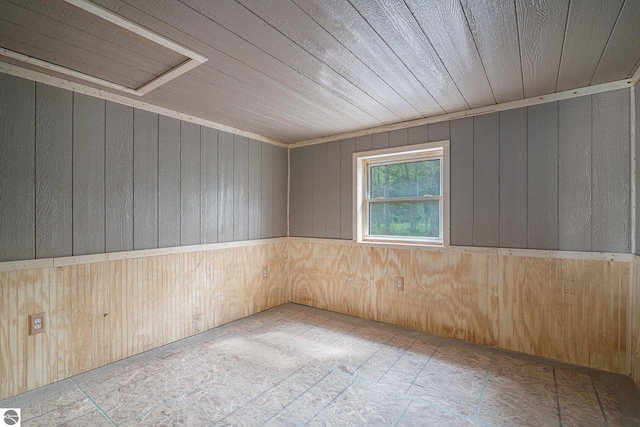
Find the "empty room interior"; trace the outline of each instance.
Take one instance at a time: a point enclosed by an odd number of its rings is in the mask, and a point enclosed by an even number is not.
[[[640,246],[637,152],[640,148],[640,0],[0,0],[0,416],[0,425],[64,426],[307,426],[635,426],[640,425]]]

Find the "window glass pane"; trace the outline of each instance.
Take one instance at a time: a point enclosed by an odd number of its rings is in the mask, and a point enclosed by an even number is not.
[[[389,203],[377,202],[370,203],[369,218],[369,234],[380,236],[404,236],[423,237],[440,238],[440,209],[438,200],[433,200],[429,201]]]
[[[369,193],[371,198],[419,197],[427,195],[434,196],[440,196],[440,177],[441,159],[430,160],[382,165],[374,165],[369,168]]]

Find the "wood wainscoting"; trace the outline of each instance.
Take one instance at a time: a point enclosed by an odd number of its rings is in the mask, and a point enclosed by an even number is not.
[[[289,300],[297,303],[407,327],[435,334],[518,351],[613,372],[630,374],[629,305],[631,257],[623,255],[555,253],[544,251],[513,251],[501,249],[443,248],[432,250],[409,248],[372,246],[318,239],[291,239],[289,256],[290,272]],[[397,289],[395,277],[404,277],[404,290]]]
[[[640,388],[640,257],[635,255],[633,265],[633,274],[631,283],[630,298],[631,319],[630,324],[631,324],[630,333],[632,346],[631,351],[631,373],[634,380]]]
[[[0,263],[0,400],[189,336],[289,301],[450,337],[518,351],[609,371],[630,374],[640,386],[640,258],[627,255],[454,247],[433,249],[358,244],[348,241],[295,238],[275,239],[41,260]],[[46,333],[28,336],[28,315],[45,311]],[[396,277],[404,277],[404,290],[397,290]],[[262,279],[262,267],[268,267],[268,279]]]
[[[49,267],[25,269],[30,263],[3,263],[5,271],[0,272],[0,400],[195,334],[286,302],[284,293],[287,271],[287,238],[230,244],[208,245],[214,249],[177,248],[181,253],[161,253],[165,250],[148,250],[149,256],[135,252],[49,260],[36,260],[31,263],[50,263]],[[46,333],[28,336],[28,315],[44,311]],[[268,267],[268,278],[262,279],[262,267]]]

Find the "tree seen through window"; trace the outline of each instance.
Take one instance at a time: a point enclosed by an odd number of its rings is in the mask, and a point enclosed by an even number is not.
[[[408,236],[440,238],[441,174],[441,158],[420,161],[413,161],[398,163],[372,165],[369,169],[369,234],[381,236]]]

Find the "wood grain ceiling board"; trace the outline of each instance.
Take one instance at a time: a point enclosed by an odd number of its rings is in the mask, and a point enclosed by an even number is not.
[[[179,43],[189,46],[210,58],[206,65],[243,81],[258,88],[256,92],[272,98],[285,99],[291,111],[308,118],[314,112],[324,118],[319,123],[329,132],[333,129],[356,129],[369,126],[373,123],[382,124],[363,111],[310,80],[260,49],[193,10],[177,2],[167,1],[150,3],[143,1],[118,2],[102,0],[99,3],[119,14],[157,32],[161,33]],[[217,99],[221,105],[233,105],[234,97]],[[199,40],[188,34],[197,32],[193,28],[207,28],[198,35]],[[202,101],[202,96],[195,96],[193,102],[198,103]],[[151,93],[148,98],[152,100],[157,94]],[[265,135],[270,130],[263,130],[261,134]],[[157,19],[155,15],[161,15],[162,19]],[[289,138],[282,141],[295,141]]]
[[[556,91],[568,90],[589,85],[604,51],[622,7],[624,0],[595,0],[593,1],[574,1],[570,3],[564,43],[557,84]]]
[[[517,37],[513,37],[517,32],[517,22],[514,2],[497,2],[489,0],[461,0],[466,19],[474,39],[495,98],[498,103],[507,102],[524,98],[524,92],[520,54],[520,48]]]
[[[385,124],[398,122],[403,120],[395,111],[394,107],[390,102],[388,107],[368,93],[338,73],[327,64],[312,55],[276,29],[266,23],[253,13],[237,3],[225,1],[214,3],[197,0],[184,0],[183,3],[188,4],[200,13],[224,27],[224,28],[264,51],[297,72],[301,73],[316,84],[325,88],[337,96],[350,103],[380,122]]]
[[[467,0],[233,0],[91,0],[116,14],[210,59],[207,63],[144,95],[142,101],[283,142],[296,142],[399,123],[555,93],[563,90],[616,81],[630,77],[640,65],[640,0],[515,0],[511,1]],[[94,25],[100,19],[59,0],[0,0],[0,46],[133,87],[181,62],[185,58],[112,26]]]
[[[328,33],[363,62],[378,75],[389,84],[404,98],[425,116],[441,114],[446,113],[433,97],[427,88],[417,79],[415,75],[354,8],[350,3],[339,0],[330,0],[315,3],[304,0],[293,0],[297,6],[303,10]]]
[[[626,0],[619,15],[604,52],[601,58],[593,78],[590,83],[592,85],[603,83],[613,80],[623,79],[631,77],[640,63],[639,55],[640,49],[640,0]]]
[[[182,110],[188,110],[192,109],[191,114],[205,108],[211,116],[227,121],[231,119],[236,122],[240,120],[248,124],[243,129],[252,132],[262,126],[270,127],[282,137],[288,134],[295,133],[303,134],[322,131],[321,127],[317,126],[313,120],[303,121],[304,117],[292,116],[283,112],[285,107],[282,100],[272,102],[252,96],[258,88],[245,87],[243,82],[239,82],[228,75],[222,75],[214,70],[204,68],[180,81],[170,83],[158,93],[155,99],[164,99],[164,102],[172,102]],[[189,93],[208,93],[207,97],[199,102],[196,110],[193,105],[193,99]],[[204,78],[203,74],[207,76],[214,76],[217,82],[215,86]],[[233,98],[233,104],[222,104],[218,101],[224,98]],[[256,107],[263,109],[266,113],[256,112]]]
[[[426,3],[420,0],[407,0],[411,14],[416,20],[461,92],[470,107],[474,108],[495,103],[495,99],[475,43],[461,5],[458,1]]]
[[[410,93],[403,96],[394,88],[394,79],[384,79],[375,71],[380,68],[379,64],[367,64],[337,40],[303,10],[295,5],[289,0],[273,0],[268,3],[260,0],[242,0],[242,4],[270,25],[292,40],[303,49],[322,62],[328,64],[330,68],[382,104],[394,105],[393,112],[404,121],[424,117],[422,113],[408,100]],[[429,108],[432,112],[437,105],[431,97]]]
[[[354,4],[357,10],[373,29],[410,69],[446,112],[453,112],[468,109],[469,106],[451,77],[417,23],[412,17],[406,5],[395,2],[360,0]]]
[[[557,75],[560,63],[565,24],[567,19],[569,0],[516,0],[516,9],[518,24],[518,35],[520,47],[525,98],[532,97],[555,92]]]

